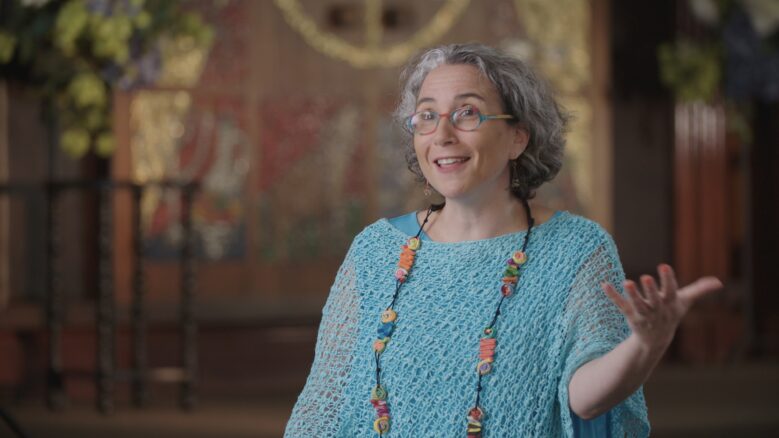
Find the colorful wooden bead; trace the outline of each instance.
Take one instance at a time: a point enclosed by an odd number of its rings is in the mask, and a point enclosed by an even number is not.
[[[496,335],[496,330],[492,327],[488,327],[484,329],[483,333],[485,337],[490,338],[494,338]]]
[[[484,350],[479,352],[479,359],[482,360],[494,361],[494,350]]]
[[[408,241],[408,245],[407,243],[408,248],[414,251],[418,250],[421,244],[421,242],[419,238],[415,237],[411,237]]]
[[[415,257],[415,252],[406,246],[404,245],[401,253],[400,258],[404,260],[413,261]]]
[[[514,289],[513,284],[509,283],[506,283],[501,286],[501,293],[504,297],[508,297],[512,295],[514,291]]]
[[[381,353],[385,350],[386,346],[386,342],[381,339],[379,339],[374,342],[373,347],[375,352],[380,353]]]
[[[502,278],[502,282],[505,284],[516,284],[518,281],[518,277],[516,276],[505,276]]]
[[[386,390],[382,387],[377,385],[372,389],[371,394],[371,399],[374,400],[385,400],[387,395],[387,394]]]
[[[479,407],[478,406],[471,409],[468,414],[468,420],[471,421],[479,422],[484,418],[484,414],[483,410]]]
[[[481,360],[477,365],[477,370],[480,375],[485,375],[491,372],[492,370],[492,362],[488,360]]]
[[[403,268],[398,268],[395,272],[395,278],[399,281],[404,282],[408,274],[408,270]]]
[[[481,438],[482,426],[482,421],[484,417],[483,411],[477,406],[470,410],[467,416],[467,438]]]
[[[389,409],[386,400],[373,400],[373,398],[370,402],[374,407],[376,411],[378,417],[389,417]]]
[[[388,337],[390,337],[392,333],[394,330],[395,324],[392,322],[388,322],[380,325],[379,329],[377,331],[378,335],[383,338]]]
[[[383,416],[384,417],[377,418],[374,423],[374,429],[377,433],[381,435],[388,432],[390,427],[389,421],[389,417]]]
[[[415,255],[414,251],[410,249],[407,245],[404,245],[399,259],[398,266],[408,272],[413,264]]]
[[[521,251],[516,251],[518,252],[515,252],[512,258],[518,264],[523,264],[527,261],[527,257],[525,253]]]
[[[480,356],[484,356],[486,358],[490,358],[494,356],[495,346],[493,345],[484,345],[480,347]]]
[[[479,357],[482,361],[486,360],[492,361],[494,354],[496,346],[496,338],[482,338],[480,341],[479,353]]]
[[[393,322],[397,319],[397,315],[395,311],[391,309],[386,309],[388,310],[383,311],[381,315],[381,322],[384,323]]]
[[[498,340],[493,337],[486,337],[481,339],[480,340],[480,348],[482,349],[486,348],[490,348],[494,349]]]

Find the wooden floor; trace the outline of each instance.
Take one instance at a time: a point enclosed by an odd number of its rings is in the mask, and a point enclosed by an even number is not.
[[[31,438],[141,438],[164,437],[170,438],[243,437],[261,438],[282,436],[285,423],[295,399],[295,393],[237,398],[204,394],[197,410],[189,413],[180,411],[175,407],[172,397],[162,397],[154,402],[150,408],[139,411],[120,403],[112,416],[101,416],[87,402],[74,403],[62,412],[52,413],[43,408],[37,401],[11,406],[9,410],[18,420]],[[779,437],[779,363],[763,363],[713,368],[701,368],[665,366],[657,371],[645,388],[653,428],[652,436],[662,438],[735,437]],[[13,436],[4,428],[0,428],[0,437]]]

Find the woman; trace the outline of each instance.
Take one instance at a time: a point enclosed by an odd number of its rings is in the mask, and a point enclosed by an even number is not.
[[[659,265],[659,286],[651,276],[641,277],[642,288],[625,279],[612,238],[598,224],[566,212],[555,212],[527,203],[539,186],[554,177],[560,168],[567,118],[545,85],[520,61],[482,45],[446,45],[428,51],[411,62],[402,75],[403,87],[397,114],[409,134],[409,166],[446,200],[423,211],[372,224],[356,237],[338,273],[323,312],[313,367],[287,426],[286,437],[359,437],[377,435],[401,437],[454,437],[648,436],[649,427],[641,387],[669,344],[681,318],[696,299],[722,286],[716,278],[705,278],[678,290],[671,267]]]

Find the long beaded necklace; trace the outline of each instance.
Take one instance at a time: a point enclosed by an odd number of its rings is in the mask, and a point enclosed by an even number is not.
[[[380,436],[390,432],[390,415],[388,403],[388,393],[381,383],[381,355],[386,349],[396,325],[398,315],[393,309],[402,286],[409,276],[417,252],[421,246],[420,236],[432,213],[443,208],[444,204],[433,204],[428,209],[425,217],[416,235],[408,239],[407,243],[403,245],[397,268],[394,274],[396,281],[395,291],[390,304],[381,314],[380,319],[381,323],[377,331],[379,337],[373,344],[376,368],[376,385],[372,388],[370,401],[377,413],[372,427]],[[528,228],[524,238],[521,250],[516,251],[506,262],[506,267],[501,278],[500,297],[491,321],[483,330],[480,338],[478,360],[476,367],[478,375],[475,402],[467,414],[467,438],[481,438],[485,413],[480,404],[480,395],[482,388],[482,378],[493,370],[495,349],[497,342],[495,325],[501,312],[501,307],[505,299],[513,295],[518,282],[520,267],[527,261],[526,250],[534,222],[527,199],[522,201],[526,213]]]

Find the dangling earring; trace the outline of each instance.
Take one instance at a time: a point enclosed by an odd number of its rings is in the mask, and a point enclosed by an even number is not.
[[[425,187],[423,191],[423,192],[426,197],[430,197],[432,194],[432,189],[428,181],[426,179],[425,183]]]
[[[519,165],[518,162],[518,158],[510,161],[510,170],[511,176],[510,185],[512,189],[517,189],[521,188],[521,182],[518,169]]]

